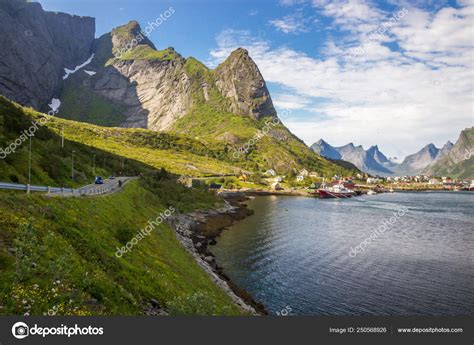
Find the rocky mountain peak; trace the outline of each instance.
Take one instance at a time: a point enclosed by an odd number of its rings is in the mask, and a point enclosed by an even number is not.
[[[250,56],[247,50],[242,48],[238,48],[230,54],[228,58],[215,69],[216,85],[221,93],[231,101],[231,111],[237,114],[250,116],[255,119],[259,119],[266,116],[276,116],[276,112],[264,79],[257,66]]]
[[[425,152],[431,156],[432,158],[436,158],[439,152],[439,149],[432,143],[431,143],[422,148],[423,149],[419,152],[421,153],[425,153]]]
[[[378,163],[383,164],[390,163],[390,160],[379,150],[378,145],[373,145],[367,150],[368,154],[372,156]]]
[[[140,45],[144,45],[149,47],[153,49],[157,49],[156,48],[153,43],[149,40],[147,36],[142,30],[139,23],[133,20],[124,25],[115,28],[111,31],[112,47],[114,52],[120,51],[121,49],[128,50],[133,49]]]

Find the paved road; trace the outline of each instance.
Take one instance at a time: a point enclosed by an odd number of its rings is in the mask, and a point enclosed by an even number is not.
[[[117,177],[114,179],[105,179],[103,185],[90,184],[76,189],[70,188],[53,187],[43,186],[29,186],[29,191],[46,192],[52,196],[62,196],[67,197],[85,195],[99,195],[112,193],[120,189],[120,180],[123,186],[131,180],[138,178],[136,177]],[[19,190],[28,191],[28,186],[23,184],[5,183],[0,183],[0,189],[13,190]]]

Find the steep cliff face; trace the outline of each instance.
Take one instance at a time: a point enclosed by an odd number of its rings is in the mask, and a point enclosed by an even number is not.
[[[64,73],[64,68],[72,69],[86,60],[90,55],[91,45],[94,39],[95,23],[94,18],[74,16],[63,13],[45,12],[39,3],[27,2],[23,0],[12,0],[10,1],[0,1],[0,59],[0,93],[11,99],[23,104],[42,110],[48,110],[47,105],[53,96],[57,96]]]
[[[240,48],[235,51],[221,64],[215,69],[216,84],[220,92],[231,101],[231,112],[242,115],[246,115],[255,119],[259,119],[265,116],[276,116],[276,112],[273,106],[273,104],[265,82],[257,66],[248,54],[247,50]]]
[[[458,139],[454,145],[449,145],[449,150],[446,152],[430,166],[426,168],[425,173],[437,176],[445,176],[465,178],[474,178],[474,127],[467,128],[462,131]]]
[[[96,74],[92,76],[83,75],[67,80],[65,84],[76,83],[74,89],[87,87],[90,93],[89,100],[81,103],[91,105],[86,109],[78,109],[65,104],[59,115],[84,121],[81,115],[95,113],[94,102],[90,101],[95,95],[108,102],[114,104],[120,113],[114,124],[126,127],[137,127],[155,130],[169,130],[177,120],[190,113],[196,106],[205,104],[217,111],[226,112],[257,119],[267,116],[277,116],[262,76],[246,50],[240,48],[234,52],[215,70],[211,70],[193,58],[184,59],[172,48],[158,51],[143,33],[138,23],[133,20],[96,40],[93,47],[95,59],[88,68],[93,68]]]

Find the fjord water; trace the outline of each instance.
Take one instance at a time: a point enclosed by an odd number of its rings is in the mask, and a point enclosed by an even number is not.
[[[343,200],[294,197],[259,196],[247,203],[255,213],[222,233],[215,246],[210,247],[223,271],[239,286],[247,290],[258,301],[264,304],[271,314],[292,308],[290,314],[303,315],[474,315],[474,192],[424,192],[383,194]],[[409,210],[397,219],[384,234],[366,246],[365,250],[354,257],[349,255],[351,249],[357,246],[403,205]]]

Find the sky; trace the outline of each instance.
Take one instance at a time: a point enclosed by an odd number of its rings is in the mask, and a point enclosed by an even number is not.
[[[172,7],[174,11],[149,37],[159,49],[173,46],[183,57],[194,56],[213,69],[236,48],[245,47],[258,66],[265,79],[278,112],[289,129],[309,145],[321,138],[336,147],[352,142],[367,149],[376,143],[387,156],[401,158],[417,151],[430,142],[441,148],[448,140],[455,142],[461,130],[474,124],[474,0],[446,1],[442,0],[382,1],[356,0],[219,0],[166,1],[156,0],[39,0],[45,10],[96,17],[96,37],[132,20],[137,20],[143,29]]]

